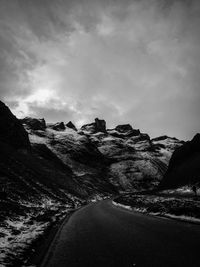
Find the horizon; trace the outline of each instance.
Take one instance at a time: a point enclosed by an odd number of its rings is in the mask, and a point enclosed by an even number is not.
[[[27,117],[43,118],[48,122],[71,121],[79,127],[85,124],[90,123],[97,117],[105,120],[109,129],[121,124],[130,124],[134,128],[149,134],[151,138],[166,135],[184,140],[191,140],[196,133],[200,132],[199,109],[200,95],[199,85],[200,81],[199,69],[200,55],[200,2],[196,0],[189,1],[185,0],[144,0],[108,1],[104,0],[66,1],[40,1],[22,0],[9,2],[4,0],[0,0],[0,49],[1,53],[0,80],[0,97],[18,118]]]
[[[26,117],[16,118],[21,119],[28,117],[34,119],[44,119],[47,126],[48,128],[48,124],[54,124],[63,122],[65,125],[69,122],[72,122],[78,130],[80,130],[82,126],[96,122],[95,121],[95,119],[104,120],[106,123],[106,128],[107,130],[111,130],[117,127],[119,124],[115,125],[114,125],[111,127],[110,128],[107,124],[107,121],[103,118],[99,118],[97,117],[92,120],[93,121],[88,121],[84,124],[80,124],[80,125],[77,124],[71,120],[65,121],[45,121],[47,120],[43,117],[34,117],[26,116]],[[121,124],[122,125],[128,124],[131,125],[132,128],[136,130],[140,130],[141,133],[144,133],[149,135],[151,140],[157,137],[165,136],[165,135],[171,138],[176,138],[180,140],[178,137],[174,136],[168,136],[167,134],[163,133],[162,135],[156,136],[151,136],[148,132],[144,132],[142,129],[134,127],[134,125],[128,122],[126,123]],[[198,134],[198,132],[194,134],[191,139],[197,134]],[[182,141],[189,141],[189,138],[188,140],[184,140],[182,139]],[[8,106],[7,104],[6,106]]]

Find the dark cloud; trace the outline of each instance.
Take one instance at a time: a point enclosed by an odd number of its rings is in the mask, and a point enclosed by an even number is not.
[[[92,120],[97,116],[106,119],[110,128],[118,123],[132,123],[134,127],[140,128],[154,136],[161,134],[167,134],[183,138],[191,138],[194,133],[200,130],[199,119],[199,106],[200,94],[199,90],[200,76],[200,33],[199,29],[200,21],[200,2],[196,0],[191,1],[183,0],[147,0],[113,1],[103,0],[68,1],[38,0],[0,0],[0,81],[0,95],[3,100],[10,104],[14,112],[19,116],[32,115],[38,117],[45,117],[47,121],[74,120],[78,125]]]

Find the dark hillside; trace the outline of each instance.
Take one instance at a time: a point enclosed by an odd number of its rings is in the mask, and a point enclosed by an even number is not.
[[[200,182],[200,134],[196,134],[192,140],[185,143],[174,151],[170,160],[169,164],[168,169],[159,187],[162,188],[178,187],[178,186],[194,184],[199,184]]]
[[[9,109],[4,103],[0,101],[0,140],[12,146],[17,149],[21,148],[22,149],[30,149],[30,144],[27,132],[24,129],[22,125],[18,119],[13,115]]]

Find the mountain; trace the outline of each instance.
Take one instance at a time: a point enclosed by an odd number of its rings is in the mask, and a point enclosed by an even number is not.
[[[19,121],[4,103],[0,101],[0,223],[0,238],[4,240],[0,249],[1,254],[0,265],[6,266],[6,262],[12,262],[14,266],[21,266],[23,251],[54,221],[60,218],[70,210],[94,199],[98,199],[122,193],[154,188],[161,180],[166,170],[173,151],[184,143],[177,139],[166,136],[150,139],[149,135],[133,128],[130,124],[119,125],[112,129],[107,129],[105,120],[100,120],[96,118],[94,122],[84,125],[78,130],[72,122],[46,123],[45,119],[40,119],[27,117]]]
[[[13,172],[13,167],[16,176],[21,175],[25,181],[26,187],[32,183],[41,183],[42,191],[46,190],[50,194],[55,194],[56,197],[62,199],[63,194],[72,194],[83,199],[89,198],[95,195],[115,194],[119,192],[148,189],[158,184],[166,170],[170,158],[173,151],[183,143],[177,139],[164,136],[152,139],[151,140],[148,134],[142,133],[137,129],[133,129],[131,125],[127,124],[117,126],[113,129],[106,129],[106,121],[96,118],[94,122],[83,126],[78,131],[72,122],[65,123],[59,122],[54,124],[46,123],[44,119],[39,119],[27,117],[19,121],[1,101],[0,105],[1,111],[0,119],[1,127],[0,133],[1,149],[1,165],[4,165],[4,172],[8,176],[10,176],[9,172]],[[12,159],[12,163],[6,171],[8,157]],[[7,186],[5,190],[10,194],[12,194]],[[33,186],[37,188],[38,184]]]
[[[0,266],[22,266],[24,261],[23,255],[34,241],[54,222],[58,220],[72,208],[75,208],[82,203],[85,196],[74,175],[71,169],[66,165],[50,150],[43,144],[31,145],[28,134],[19,120],[15,117],[4,103],[0,102],[0,256]]]
[[[180,186],[194,184],[199,184],[200,182],[200,175],[199,177],[200,169],[200,135],[198,132],[191,141],[186,142],[181,146],[176,149],[173,153],[171,158],[169,164],[167,171],[164,177],[159,186],[161,188],[179,187]]]
[[[174,149],[183,143],[177,139],[164,136],[157,138],[151,140],[148,134],[141,133],[139,129],[133,129],[131,125],[127,124],[117,126],[113,129],[106,129],[106,121],[97,119],[92,123],[84,125],[78,130],[71,122],[65,124],[62,122],[52,124],[47,123],[40,119],[24,118],[21,122],[28,133],[32,148],[37,148],[37,151],[40,151],[40,145],[52,152],[63,164],[71,169],[75,177],[75,180],[84,196],[88,197],[95,194],[110,194],[127,191],[141,190],[151,188],[158,184],[166,170],[169,160]],[[36,119],[37,121],[37,127],[33,126]]]

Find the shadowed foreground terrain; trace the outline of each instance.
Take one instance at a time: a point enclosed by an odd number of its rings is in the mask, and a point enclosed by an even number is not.
[[[91,204],[79,210],[65,223],[53,242],[43,263],[42,267],[62,267],[66,266],[75,267],[83,266],[92,267],[102,266],[106,267],[123,266],[146,266],[150,267],[163,266],[199,266],[199,250],[200,230],[199,226],[185,223],[181,223],[173,220],[164,219],[143,215],[139,213],[132,212],[113,206],[111,201],[106,200],[95,204]]]

